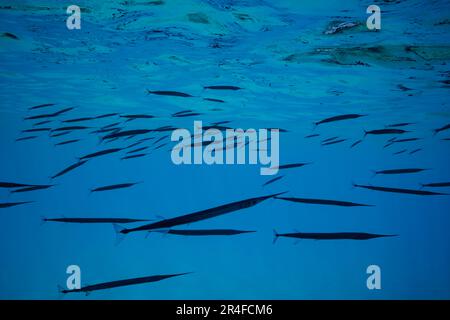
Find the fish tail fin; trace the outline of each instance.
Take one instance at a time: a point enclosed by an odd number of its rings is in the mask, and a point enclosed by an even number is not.
[[[119,225],[115,223],[113,225],[114,230],[116,234],[116,238],[115,245],[117,246],[124,240],[126,233],[122,232],[125,230],[127,230],[126,228]]]
[[[420,190],[421,190],[426,186],[422,183],[419,183],[420,187],[419,191]]]
[[[352,185],[351,189],[353,189],[357,187],[358,185],[353,181],[352,180]]]
[[[40,225],[42,225],[46,223],[47,222],[47,218],[43,216],[40,217],[41,220]]]
[[[274,244],[275,244],[279,237],[279,235],[275,229],[273,231],[274,236],[273,243]]]
[[[366,137],[368,133],[365,129],[363,129],[364,133],[364,137]]]
[[[377,175],[377,171],[375,170],[371,170],[372,174],[372,177],[371,178],[375,177]]]
[[[433,136],[435,136],[439,131],[436,129],[434,129],[433,132]]]

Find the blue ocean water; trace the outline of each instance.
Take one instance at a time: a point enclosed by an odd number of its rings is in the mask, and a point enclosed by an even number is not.
[[[58,299],[57,285],[65,285],[68,265],[79,265],[82,285],[157,274],[194,273],[159,282],[67,296],[72,299],[450,299],[450,197],[409,195],[354,188],[353,183],[419,190],[422,183],[450,181],[448,130],[433,134],[433,130],[450,123],[448,98],[450,50],[449,1],[340,1],[246,0],[78,1],[74,3],[0,0],[0,180],[32,184],[57,184],[49,189],[15,194],[0,188],[0,203],[27,201],[35,202],[0,210],[1,225],[0,240],[0,299]],[[122,148],[142,138],[99,143],[102,135],[89,133],[103,126],[119,122],[122,129],[152,129],[164,126],[193,130],[194,119],[207,124],[226,120],[232,128],[281,128],[287,131],[280,134],[280,164],[308,162],[304,167],[279,171],[285,177],[265,187],[261,186],[274,176],[260,176],[260,165],[174,165],[169,154],[174,142],[154,151],[153,141],[172,132],[147,134],[155,139],[141,144],[150,147],[148,156],[121,161],[127,150],[92,160],[65,175],[51,181],[50,177],[77,161],[78,157],[107,148]],[[341,207],[303,204],[271,199],[243,210],[176,228],[181,229],[238,229],[258,232],[233,236],[188,237],[169,234],[138,232],[127,235],[118,246],[112,224],[41,223],[41,218],[82,217],[115,217],[145,219],[165,219],[249,198],[286,191],[289,197],[342,200],[375,205],[371,207]],[[364,232],[399,236],[361,241],[321,241],[281,238],[272,245],[274,228],[278,232]],[[23,118],[75,107],[41,126],[55,129],[69,124],[92,127],[51,138],[48,132],[21,133],[43,119],[32,121]],[[389,124],[413,122],[399,138],[416,138],[420,140],[384,146],[393,135],[364,135],[364,130],[382,129]],[[78,123],[65,123],[61,121],[109,113],[155,115],[154,119],[138,119],[126,122],[117,116]],[[366,29],[367,7],[373,3],[381,7],[381,29],[377,32]],[[67,5],[81,6],[81,30],[70,30],[66,27]],[[381,290],[368,290],[366,268],[377,264],[381,270]],[[416,174],[373,176],[373,169],[422,168],[430,169]],[[132,188],[90,194],[92,188],[126,182],[142,182]],[[315,127],[314,123],[331,116],[356,113],[366,115],[358,119],[323,124]],[[194,97],[187,98],[147,94],[147,89],[186,92]],[[171,114],[188,109],[202,114],[195,117],[175,118]],[[242,90],[204,90],[210,85],[235,85]],[[357,25],[333,33],[326,31],[347,21]],[[337,136],[346,141],[323,147],[320,141]],[[49,103],[56,105],[30,111],[29,107]],[[448,194],[449,188],[422,189]],[[81,141],[60,146],[54,144],[73,139]],[[15,141],[25,136],[38,136],[32,140]],[[225,102],[208,101],[202,98],[219,99]],[[349,147],[361,138],[359,146]]]

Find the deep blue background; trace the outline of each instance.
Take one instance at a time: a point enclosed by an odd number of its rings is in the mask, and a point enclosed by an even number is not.
[[[420,183],[450,181],[449,162],[449,131],[433,136],[431,130],[449,123],[448,86],[439,81],[448,79],[449,47],[449,1],[402,1],[398,4],[376,1],[382,10],[382,31],[370,33],[365,26],[367,1],[176,1],[161,2],[134,1],[79,1],[65,4],[59,1],[0,1],[0,31],[16,34],[20,40],[0,36],[0,181],[47,184],[55,173],[75,162],[77,157],[101,149],[98,138],[87,131],[52,139],[45,132],[35,140],[16,142],[21,130],[31,127],[32,122],[23,121],[28,107],[44,103],[58,103],[50,111],[72,106],[77,108],[49,124],[53,129],[61,125],[60,120],[113,112],[154,114],[158,119],[129,121],[126,128],[152,128],[167,125],[192,129],[193,119],[205,122],[232,120],[232,127],[253,128],[278,127],[290,130],[280,136],[281,163],[314,162],[309,166],[280,172],[286,177],[263,189],[261,185],[272,177],[259,176],[259,166],[174,166],[170,159],[170,144],[141,159],[122,161],[119,154],[98,158],[55,181],[59,184],[50,190],[10,195],[7,189],[0,190],[1,202],[32,200],[37,203],[0,210],[0,297],[4,299],[57,299],[56,284],[66,284],[65,268],[74,263],[81,267],[83,285],[139,276],[195,271],[193,274],[156,283],[96,292],[87,299],[379,299],[450,298],[450,198],[390,194],[352,188],[352,182],[417,189]],[[112,225],[40,224],[40,217],[94,217],[167,218],[251,197],[288,190],[290,196],[344,200],[377,205],[369,208],[345,208],[307,205],[270,200],[249,209],[179,228],[232,228],[258,232],[230,237],[190,237],[131,234],[117,247]],[[368,241],[302,241],[296,245],[289,239],[281,239],[272,246],[272,231],[332,232],[353,231],[400,235]],[[419,137],[423,140],[382,148],[389,137],[368,137],[352,150],[349,145],[363,137],[364,130],[378,129],[395,122],[416,122],[407,137]],[[65,8],[72,3],[82,7],[82,30],[67,30]],[[373,263],[382,269],[382,290],[372,292],[366,288],[366,268]],[[372,177],[372,170],[419,167],[432,169],[415,175]],[[313,132],[313,122],[345,112],[369,114],[364,118],[319,126]],[[145,181],[133,188],[89,195],[92,187],[135,181]],[[362,26],[332,35],[323,34],[331,22],[338,21],[359,21]],[[145,89],[183,91],[197,97],[186,99],[147,95]],[[236,92],[203,90],[204,85],[233,84],[245,89]],[[198,118],[172,119],[169,114],[189,108],[204,114]],[[319,140],[335,136],[346,138],[346,143],[323,147]],[[85,123],[95,128],[117,121],[117,117]],[[77,144],[55,147],[54,142],[80,138]],[[224,104],[204,101],[199,96],[226,100]],[[131,141],[117,141],[107,146],[127,146]],[[304,139],[312,132],[321,134],[320,138]],[[412,155],[408,154],[417,147],[424,150]],[[409,149],[405,154],[392,155],[402,149]],[[359,60],[370,66],[353,65]],[[413,90],[400,91],[400,84]],[[67,297],[86,299],[83,294]],[[382,49],[370,52],[369,46]]]

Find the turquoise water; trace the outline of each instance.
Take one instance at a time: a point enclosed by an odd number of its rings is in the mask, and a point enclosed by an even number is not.
[[[67,265],[79,265],[84,285],[156,274],[195,273],[159,282],[95,292],[88,296],[72,294],[65,298],[100,299],[450,299],[450,197],[396,194],[351,187],[353,183],[419,190],[421,183],[450,181],[448,130],[433,135],[433,130],[450,123],[448,99],[450,50],[449,1],[272,1],[167,0],[161,1],[77,1],[81,9],[81,30],[67,30],[67,5],[57,1],[0,1],[0,180],[34,184],[58,184],[49,189],[15,194],[0,188],[0,203],[26,201],[35,202],[0,210],[2,229],[0,233],[0,297],[4,299],[58,299],[57,284],[65,285]],[[152,129],[168,125],[193,130],[194,119],[207,124],[226,120],[232,128],[281,128],[288,131],[280,133],[280,164],[311,162],[304,167],[279,171],[283,178],[263,188],[262,184],[274,176],[260,176],[260,165],[174,165],[169,154],[174,142],[154,151],[153,141],[172,132],[145,135],[156,139],[140,144],[151,148],[146,157],[121,161],[126,151],[96,158],[54,181],[48,178],[77,161],[77,157],[107,148],[128,146],[142,137],[99,144],[100,135],[89,132],[117,121],[123,129]],[[270,199],[250,208],[178,228],[183,229],[238,229],[258,232],[233,236],[201,237],[138,233],[130,234],[117,246],[112,224],[95,225],[41,223],[41,217],[113,217],[147,219],[169,218],[236,201],[283,191],[290,197],[342,200],[375,205],[371,207],[340,207],[302,204]],[[273,228],[280,232],[365,232],[400,236],[362,241],[316,241],[281,238],[273,245]],[[76,108],[41,126],[55,129],[69,124],[92,127],[51,138],[48,132],[20,133],[42,120],[22,120],[26,117],[53,112],[69,107]],[[382,129],[390,123],[415,123],[402,129],[411,131],[398,138],[421,138],[383,148],[392,135],[364,136],[364,130]],[[138,119],[127,122],[117,116],[70,124],[60,121],[108,113],[155,115],[154,119]],[[381,6],[381,31],[375,32],[366,29],[366,8],[372,3]],[[381,268],[381,290],[368,290],[366,268],[374,264]],[[372,170],[422,168],[431,169],[415,174],[374,176]],[[314,128],[313,123],[332,116],[353,113],[368,115],[357,119],[324,124]],[[92,188],[126,182],[144,182],[130,188],[90,194]],[[146,90],[176,90],[194,96],[185,98],[147,94]],[[353,22],[359,25],[330,35],[325,32],[342,22]],[[202,114],[196,117],[172,118],[171,114],[188,109]],[[242,90],[204,90],[209,85],[235,85]],[[347,141],[322,147],[321,140],[337,136]],[[30,111],[29,107],[48,103],[56,105]],[[72,139],[81,141],[61,146],[53,144]],[[423,189],[450,193],[449,188]],[[15,141],[25,136],[38,136],[32,140]],[[224,103],[209,101],[202,98],[221,99]],[[359,145],[349,148],[358,139],[364,139]],[[320,137],[304,138],[312,133]]]

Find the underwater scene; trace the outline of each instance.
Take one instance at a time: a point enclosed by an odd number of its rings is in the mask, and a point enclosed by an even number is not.
[[[445,0],[304,0],[148,0],[88,1],[0,0],[0,270],[0,299],[122,299],[177,300],[190,299],[450,299],[450,67],[450,2]]]

